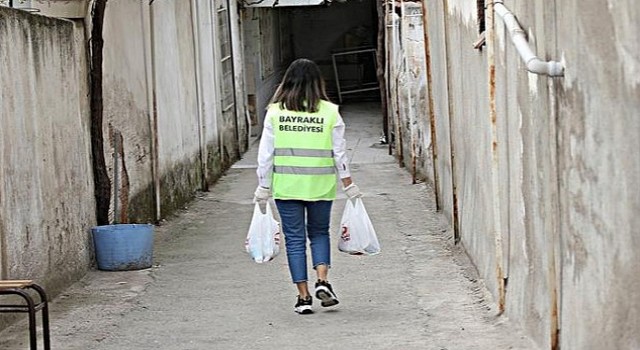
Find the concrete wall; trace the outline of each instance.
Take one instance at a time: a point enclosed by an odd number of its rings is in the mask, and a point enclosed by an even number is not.
[[[112,184],[115,179],[113,169],[117,163],[119,175],[118,197],[120,222],[146,222],[165,216],[191,199],[195,191],[207,189],[246,148],[248,137],[245,103],[240,93],[234,108],[224,111],[221,106],[221,75],[219,31],[214,4],[205,0],[181,1],[157,1],[150,5],[133,0],[121,0],[108,3],[105,24],[105,54],[104,71],[105,107],[105,134],[110,136],[105,148]],[[235,91],[243,87],[243,69],[237,64],[242,58],[236,11],[230,8],[234,33]],[[116,139],[120,140],[118,160],[115,160]],[[154,179],[154,166],[158,167],[158,179]],[[158,204],[154,195],[159,189]],[[153,145],[157,137],[157,150]]]
[[[501,217],[499,223],[504,240],[505,256],[504,273],[508,281],[505,305],[507,314],[517,319],[544,348],[551,348],[557,341],[556,337],[559,289],[557,285],[559,256],[557,251],[558,223],[558,205],[556,155],[559,146],[556,142],[554,95],[550,90],[562,80],[527,73],[513,46],[501,20],[496,18],[496,42],[491,44],[496,46],[497,132],[500,183],[508,185],[499,189]],[[553,33],[553,8],[515,7],[511,9],[518,15],[525,30],[531,33],[529,39],[536,53],[544,58],[560,58],[555,49],[555,39]],[[543,35],[545,30],[550,31],[548,36]]]
[[[105,40],[103,70],[104,112],[103,132],[105,137],[105,157],[112,185],[112,202],[111,209],[118,211],[117,222],[153,222],[155,213],[152,165],[153,155],[151,144],[150,99],[148,88],[151,81],[150,66],[147,61],[149,46],[148,23],[149,11],[148,6],[141,7],[138,1],[120,1],[108,3],[106,10],[103,36]],[[118,173],[118,183],[114,183],[116,166]]]
[[[490,36],[487,44],[494,48],[495,55],[486,47],[475,51],[471,44],[478,39],[477,2],[457,0],[426,1],[433,78],[430,82],[436,119],[438,197],[440,208],[451,217],[461,240],[499,305],[503,304],[507,316],[522,326],[543,348],[582,349],[634,349],[640,347],[640,338],[635,331],[640,325],[640,279],[636,272],[640,266],[640,242],[636,234],[639,220],[640,144],[639,43],[635,35],[639,29],[640,6],[630,0],[608,4],[593,0],[581,1],[575,0],[554,4],[539,0],[527,2],[505,1],[505,5],[515,13],[534,51],[543,59],[562,60],[566,65],[565,77],[556,79],[527,73],[499,18],[495,21],[495,40]],[[489,79],[495,66],[494,82]]]
[[[435,181],[433,169],[433,147],[427,91],[427,80],[422,11],[420,3],[407,2],[397,7],[395,13],[388,17],[387,38],[386,44],[390,51],[389,60],[388,78],[392,87],[388,112],[393,126],[395,152],[400,156],[402,165],[413,174],[414,181],[426,181],[433,185]]]
[[[195,47],[191,11],[191,3],[187,1],[160,1],[153,3],[153,26],[155,90],[156,95],[159,166],[159,171],[162,175],[161,192],[162,202],[172,207],[180,205],[190,198],[195,191],[203,188],[202,182],[203,176],[202,168],[200,124],[197,97]]]
[[[88,94],[87,73],[83,27],[78,23],[31,15],[25,12],[0,7],[0,259],[0,279],[34,279],[46,287],[51,294],[55,294],[85,273],[90,266],[92,251],[88,229],[95,224],[95,213],[89,132]]]
[[[215,10],[208,0],[139,2],[135,0],[108,1],[104,26],[104,127],[106,164],[113,185],[112,218],[113,222],[154,222],[191,200],[195,191],[207,189],[247,147],[248,127],[243,96],[244,80],[239,17],[234,2],[230,7],[234,69],[235,106],[224,113],[220,107],[220,46]],[[85,29],[83,23],[54,19],[0,7],[0,187],[0,279],[34,279],[45,286],[52,297],[83,275],[92,263],[93,244],[88,231],[95,223],[93,170],[91,165],[89,95]]]
[[[242,27],[244,51],[246,94],[250,111],[251,135],[257,138],[261,133],[266,109],[285,70],[292,59],[291,42],[289,35],[291,31],[290,24],[290,10],[283,9],[247,8],[242,11]]]
[[[448,1],[448,8],[442,8],[446,13],[438,14],[434,3],[427,2],[429,16],[445,18],[445,24],[447,52],[447,63],[442,66],[433,65],[433,69],[447,69],[448,80],[440,82],[434,81],[433,91],[448,90],[450,135],[450,149],[453,155],[453,167],[457,170],[453,173],[452,181],[455,191],[457,211],[457,227],[460,240],[467,250],[490,291],[499,296],[499,281],[496,261],[495,234],[499,228],[495,223],[495,211],[498,203],[492,177],[496,172],[492,154],[493,147],[492,122],[489,113],[489,84],[488,80],[487,55],[483,52],[473,49],[471,44],[477,40],[478,32],[475,3],[461,0]],[[438,146],[438,157],[452,158],[452,155],[443,154]],[[442,193],[442,197],[453,198],[453,194]],[[444,171],[437,178],[444,178]]]
[[[455,169],[452,154],[452,138],[451,125],[453,121],[453,116],[450,111],[453,100],[449,98],[449,82],[448,56],[447,52],[448,48],[445,28],[447,23],[444,15],[446,2],[434,2],[425,7],[429,45],[431,79],[427,81],[431,88],[431,97],[433,104],[434,132],[436,136],[436,155],[434,165],[435,170],[434,179],[437,196],[438,208],[453,224],[457,226],[456,208],[453,187],[453,180],[455,176]]]
[[[233,138],[229,140],[228,145],[233,145],[237,151],[238,158],[248,150],[249,146],[251,129],[249,112],[247,106],[246,81],[246,73],[244,70],[244,38],[242,18],[239,7],[238,1],[229,1],[230,25],[230,31],[232,43],[232,47],[234,72],[234,84],[235,110],[232,116],[237,130]],[[229,162],[235,161],[237,158],[232,158]]]
[[[553,55],[566,61],[567,69],[564,78],[551,85],[557,109],[558,179],[560,245],[561,279],[561,343],[564,349],[640,348],[640,274],[640,240],[638,233],[640,220],[640,155],[640,45],[637,34],[640,30],[640,6],[636,0],[625,0],[604,3],[592,0],[581,1],[571,0],[556,4],[557,19],[544,19],[556,25],[548,25],[547,32],[536,30],[537,43],[556,33],[556,50]],[[546,7],[538,0],[536,8],[528,8],[528,13],[537,13]],[[540,91],[547,86],[539,81]]]

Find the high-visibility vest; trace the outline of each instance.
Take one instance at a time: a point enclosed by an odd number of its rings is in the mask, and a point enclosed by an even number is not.
[[[290,111],[280,108],[280,104],[272,104],[269,108],[267,115],[273,125],[274,139],[274,156],[272,180],[272,194],[275,199],[292,199],[312,201],[323,200],[332,200],[336,198],[337,180],[333,152],[332,132],[338,117],[338,106],[329,102],[321,100],[316,113]]]

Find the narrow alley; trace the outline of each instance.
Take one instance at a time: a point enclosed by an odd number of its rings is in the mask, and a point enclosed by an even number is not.
[[[29,288],[46,291],[50,304],[52,350],[114,349],[195,350],[223,349],[640,350],[640,190],[640,1],[625,0],[0,0],[0,350],[46,348],[46,302],[29,303]],[[289,276],[284,248],[275,260],[258,266],[247,255],[244,244],[252,215],[254,190],[263,201],[280,182],[294,190],[286,198],[306,198],[305,188],[321,183],[333,191],[333,173],[335,164],[350,197],[361,191],[382,245],[381,255],[362,257],[337,252],[338,225],[347,197],[340,188],[332,209],[332,267],[329,279],[340,301],[335,311],[324,310],[315,301],[313,315],[296,315],[309,307],[303,282],[299,284],[300,301]],[[302,58],[314,62],[315,87],[323,96],[307,96],[292,104],[306,106],[318,97],[339,105],[344,121],[354,183],[351,187],[340,142],[327,127],[302,126],[327,137],[288,136],[295,145],[278,146],[276,177],[256,176],[258,144],[263,127],[284,122],[266,112],[287,82],[287,68]],[[123,263],[127,271],[103,272],[96,231],[129,228],[145,228],[147,250]],[[137,231],[118,240],[126,249],[137,245]],[[304,169],[306,186],[288,179]],[[322,104],[333,112],[324,122],[339,121],[331,104]],[[327,206],[320,209],[326,226]]]
[[[208,192],[200,194],[196,201],[157,227],[154,268],[142,271],[108,272],[93,271],[58,297],[51,305],[52,349],[195,349],[409,349],[435,350],[538,349],[503,317],[496,317],[496,309],[462,250],[452,247],[450,228],[444,217],[436,212],[432,192],[423,184],[412,185],[411,175],[389,155],[387,146],[379,143],[380,121],[378,104],[369,103],[344,105],[342,114],[348,126],[346,135],[355,179],[364,193],[364,201],[381,241],[382,254],[369,257],[347,256],[333,247],[334,266],[331,271],[331,278],[341,303],[335,310],[323,311],[318,305],[314,315],[298,315],[293,312],[296,292],[289,279],[284,252],[272,262],[260,265],[253,263],[244,251],[244,241],[253,208],[252,195],[255,183],[255,146]],[[28,345],[26,322],[21,322],[0,333],[0,349],[25,349]],[[333,211],[332,224],[337,224],[346,199],[340,192]]]

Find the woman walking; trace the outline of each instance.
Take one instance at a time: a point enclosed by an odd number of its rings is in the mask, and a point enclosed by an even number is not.
[[[312,314],[312,298],[308,286],[306,243],[309,239],[313,267],[317,278],[314,293],[324,307],[336,306],[339,302],[328,279],[328,271],[331,265],[329,230],[331,207],[336,195],[338,175],[348,198],[361,197],[360,190],[352,181],[348,165],[344,137],[345,125],[338,111],[338,106],[329,102],[325,90],[325,85],[318,66],[308,59],[298,59],[289,66],[268,108],[259,147],[257,175],[259,184],[253,197],[256,202],[266,202],[272,195],[281,217],[290,274],[298,293],[295,311],[300,314]]]

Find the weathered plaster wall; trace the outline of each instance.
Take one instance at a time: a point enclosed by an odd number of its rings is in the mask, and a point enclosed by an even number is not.
[[[499,168],[500,184],[506,184],[499,189],[501,217],[500,226],[504,241],[506,263],[504,267],[505,275],[508,279],[506,303],[506,313],[521,323],[528,332],[545,348],[550,348],[556,341],[557,303],[559,291],[557,285],[557,263],[558,211],[556,155],[555,116],[554,97],[549,94],[555,83],[560,80],[528,73],[515,50],[501,20],[496,16],[496,84],[497,96]],[[512,7],[528,34],[530,43],[540,57],[556,57],[553,27],[553,7],[542,8],[541,3]]]
[[[200,135],[198,115],[194,38],[192,26],[190,1],[160,1],[153,4],[154,65],[157,112],[159,165],[162,176],[161,195],[163,204],[167,203],[168,208],[182,204],[198,189],[202,189],[202,171],[200,154]]]
[[[234,73],[234,85],[235,109],[233,117],[237,130],[232,143],[237,149],[239,157],[248,150],[250,139],[250,119],[249,112],[247,108],[247,97],[245,83],[244,59],[243,44],[244,40],[243,33],[242,17],[239,13],[239,5],[237,1],[229,1],[230,25],[230,35],[231,33]],[[233,163],[238,158],[229,159],[229,165]],[[201,0],[202,4],[207,2],[205,0]]]
[[[426,8],[427,28],[429,43],[429,50],[431,61],[431,80],[427,82],[430,84],[433,103],[433,111],[435,120],[436,148],[436,154],[434,167],[437,178],[436,189],[437,193],[438,207],[449,219],[451,223],[455,223],[454,216],[455,209],[454,205],[453,186],[454,170],[452,155],[452,134],[451,130],[452,116],[449,111],[450,105],[448,81],[449,72],[447,58],[447,42],[445,32],[445,15],[444,2],[428,2]]]
[[[400,128],[401,125],[399,112],[400,108],[399,79],[400,69],[403,58],[402,51],[400,47],[400,23],[401,25],[400,15],[394,10],[385,12],[385,54],[386,60],[385,75],[385,79],[387,86],[387,109],[388,119],[389,143],[395,149],[395,154],[401,165],[404,165],[404,152],[402,132],[405,128]]]
[[[453,223],[457,228],[460,240],[469,253],[480,273],[486,280],[487,287],[497,296],[498,290],[494,233],[498,228],[494,223],[494,211],[499,202],[492,183],[492,175],[495,170],[492,155],[492,124],[489,113],[487,61],[486,54],[473,49],[472,44],[478,37],[475,2],[471,7],[469,1],[447,1],[443,7],[440,3],[426,1],[431,42],[432,66],[434,76],[432,88],[436,115],[436,131],[438,167],[438,179],[444,185],[439,185],[443,192],[438,197],[445,210],[454,211],[454,199],[457,210],[457,220]]]
[[[148,18],[149,12],[148,6],[141,6],[140,2],[127,0],[108,3],[105,14],[104,35],[105,44],[103,70],[104,116],[103,132],[105,137],[105,157],[112,185],[112,217],[117,222],[152,222],[155,217],[155,208],[153,190],[150,109],[150,99],[148,88],[151,78],[150,67],[146,60],[149,48],[148,25],[143,16]],[[118,209],[117,218],[113,217],[113,209]],[[116,174],[118,178],[117,185],[115,179]]]
[[[433,75],[432,86],[437,125],[439,200],[444,211],[452,211],[462,242],[496,299],[500,301],[498,272],[502,271],[506,283],[505,310],[510,320],[520,323],[542,348],[583,349],[634,349],[640,347],[640,338],[635,330],[640,328],[640,279],[636,272],[640,267],[639,242],[635,229],[639,224],[640,195],[637,189],[640,182],[640,96],[639,91],[640,45],[635,36],[639,29],[640,8],[631,0],[618,2],[574,1],[553,4],[540,0],[528,2],[505,1],[505,5],[515,13],[534,51],[543,59],[562,60],[566,65],[565,77],[551,78],[528,73],[498,17],[495,24],[495,57],[491,57],[485,46],[481,52],[470,47],[478,37],[476,2],[450,0],[443,3],[427,1]],[[495,64],[495,120],[491,120],[489,72]],[[496,233],[502,240],[503,260],[495,248]],[[451,188],[444,182],[449,176],[452,180]]]
[[[398,43],[402,51],[401,59],[396,62],[398,84],[397,95],[399,105],[397,107],[402,129],[402,142],[404,164],[413,175],[416,181],[426,181],[430,184],[434,185],[433,166],[433,146],[428,101],[426,64],[422,10],[420,3],[408,3],[403,4],[398,34],[402,33],[399,38]]]
[[[389,13],[387,17],[387,36],[386,45],[389,51],[387,76],[390,86],[390,92],[388,110],[391,120],[392,141],[401,164],[411,172],[417,180],[427,180],[433,183],[433,177],[428,175],[424,164],[428,164],[432,175],[431,160],[431,137],[426,88],[427,78],[425,60],[423,23],[421,15],[421,6],[417,3],[406,3],[401,6],[398,4],[394,13]]]
[[[637,34],[640,30],[640,7],[636,0],[602,1],[588,0],[582,1],[570,0],[556,4],[557,21],[555,27],[557,34],[555,56],[566,61],[565,78],[559,81],[553,92],[557,95],[559,200],[561,283],[561,346],[565,349],[640,349],[640,299],[640,237],[637,232],[640,225],[640,124],[640,45]]]
[[[0,261],[0,279],[34,279],[46,287],[52,296],[85,273],[91,263],[92,247],[88,229],[95,224],[95,214],[89,131],[87,71],[83,27],[78,23],[53,19],[0,7]]]
[[[205,0],[183,1],[158,1],[151,5],[133,0],[108,2],[105,24],[105,61],[104,65],[105,107],[105,151],[111,179],[115,181],[113,167],[119,166],[119,221],[153,221],[156,216],[156,207],[153,165],[154,152],[157,152],[161,215],[164,216],[189,201],[196,190],[206,190],[246,148],[248,131],[244,101],[240,92],[243,88],[243,72],[237,61],[242,61],[242,53],[239,49],[238,20],[235,9],[230,9],[234,44],[236,106],[223,112],[221,104],[221,73],[218,17],[213,3]],[[118,161],[114,163],[117,135],[121,136]],[[153,146],[154,131],[157,137],[157,151]]]
[[[225,169],[221,155],[221,138],[220,131],[222,123],[221,118],[222,113],[221,100],[220,70],[217,63],[218,59],[217,34],[218,28],[215,22],[215,8],[213,2],[206,0],[198,0],[194,3],[197,7],[195,19],[196,23],[196,42],[198,47],[196,64],[199,66],[196,83],[200,90],[200,130],[201,144],[203,148],[203,154],[207,160],[205,164],[206,181],[208,185],[218,179]]]
[[[105,41],[103,66],[105,155],[110,178],[113,184],[112,219],[118,222],[148,222],[157,220],[154,183],[153,158],[159,159],[160,218],[191,200],[196,190],[206,190],[247,147],[248,125],[245,111],[240,24],[234,2],[229,10],[233,44],[235,106],[223,114],[220,108],[220,45],[215,10],[208,0],[140,2],[133,0],[108,1],[103,37]],[[44,285],[52,296],[83,275],[92,263],[92,243],[88,230],[95,225],[95,214],[89,128],[89,95],[85,29],[81,22],[58,20],[0,7],[0,187],[0,278],[33,279]],[[157,148],[153,146],[154,129],[158,138]],[[113,217],[116,206],[118,217]]]

